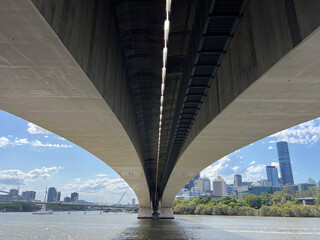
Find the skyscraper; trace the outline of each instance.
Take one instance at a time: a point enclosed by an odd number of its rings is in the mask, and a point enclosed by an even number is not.
[[[61,192],[57,192],[56,201],[59,202],[61,197]]]
[[[73,193],[71,193],[71,202],[78,202],[79,197],[79,193],[75,192]]]
[[[286,185],[286,184],[291,185],[295,184],[294,183],[292,170],[290,157],[289,153],[288,144],[287,142],[277,142],[277,148],[281,175],[282,185]]]
[[[11,197],[15,197],[13,196],[17,197],[19,194],[19,189],[11,189],[9,190],[9,194]]]
[[[218,178],[216,179],[214,179],[213,184],[213,195],[216,196],[227,196],[228,190],[227,192],[227,187],[226,183],[222,177],[218,176]]]
[[[48,190],[47,202],[55,202],[57,197],[57,193],[56,188],[52,187],[51,186]]]
[[[194,184],[196,188],[197,187],[200,191],[206,192],[210,192],[211,190],[211,188],[210,179],[206,177],[202,177],[204,178],[200,178],[196,180],[195,180]]]
[[[242,186],[242,176],[240,174],[236,174],[235,176],[234,174],[234,186],[237,187]]]
[[[26,191],[22,193],[22,197],[26,200],[35,200],[36,192],[34,191]]]
[[[277,168],[274,166],[266,166],[267,179],[269,187],[270,186],[278,187],[280,186],[280,182],[279,180]]]

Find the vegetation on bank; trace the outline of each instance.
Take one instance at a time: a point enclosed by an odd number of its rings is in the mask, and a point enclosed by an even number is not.
[[[262,196],[258,196],[250,194],[245,196],[243,200],[239,200],[233,197],[227,196],[223,197],[219,200],[208,197],[196,197],[189,200],[177,199],[174,203],[174,214],[187,214],[210,215],[222,215],[245,216],[264,216],[287,217],[320,217],[320,190],[315,187],[304,192],[304,197],[310,197],[312,196],[316,198],[315,205],[300,205],[296,197],[300,197],[298,193],[294,193],[287,189],[283,191],[272,194],[266,194]]]
[[[47,209],[50,209],[54,211],[84,211],[88,210],[88,206],[86,205],[81,205],[65,204],[47,204]]]
[[[41,209],[42,208],[32,203],[0,203],[0,211],[3,212],[30,212],[37,211]]]
[[[0,203],[0,212],[32,212],[37,211],[41,209],[41,206],[37,205],[33,203],[23,202],[17,202],[13,203]],[[62,204],[47,204],[47,209],[50,209],[54,211],[84,211],[88,210],[88,206],[84,205]]]

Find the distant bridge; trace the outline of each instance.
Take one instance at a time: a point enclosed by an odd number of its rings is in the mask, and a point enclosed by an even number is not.
[[[96,156],[113,168],[135,191],[140,203],[139,218],[150,218],[159,214],[161,218],[173,218],[172,205],[175,196],[180,189],[201,170],[231,152],[276,132],[320,116],[320,0],[265,0],[172,0],[167,58],[163,60],[164,28],[166,1],[152,0],[82,0],[76,1],[58,0],[1,0],[0,8],[0,108],[49,130],[80,146]],[[163,61],[166,68],[165,89],[161,86]],[[158,146],[160,121],[161,125],[161,140]],[[160,101],[161,91],[165,98]],[[160,111],[164,112],[160,120]]]

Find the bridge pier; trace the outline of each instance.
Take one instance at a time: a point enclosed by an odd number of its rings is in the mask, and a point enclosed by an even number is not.
[[[158,214],[154,214],[152,208],[150,207],[141,207],[139,208],[138,217],[136,218],[141,219],[174,219],[173,211],[172,207],[163,207],[158,209]]]

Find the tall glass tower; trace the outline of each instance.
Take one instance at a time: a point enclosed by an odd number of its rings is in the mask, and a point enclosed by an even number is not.
[[[293,185],[294,183],[292,170],[290,157],[289,153],[288,144],[287,142],[277,142],[277,148],[279,161],[281,176],[282,184],[283,186],[287,184],[289,185]]]
[[[277,168],[274,166],[266,166],[266,170],[267,176],[268,185],[276,187],[279,187],[280,185],[278,174]]]

